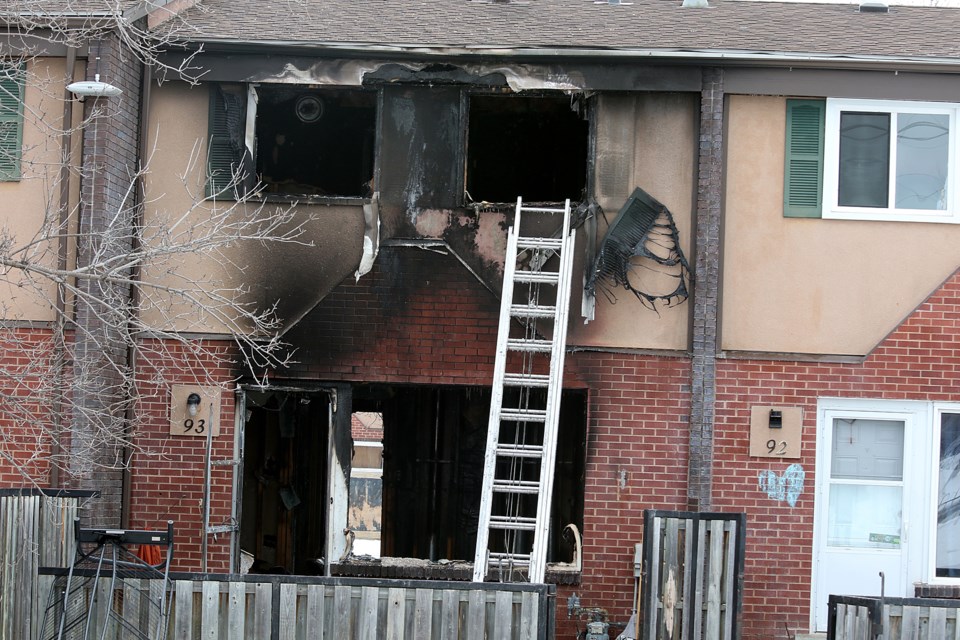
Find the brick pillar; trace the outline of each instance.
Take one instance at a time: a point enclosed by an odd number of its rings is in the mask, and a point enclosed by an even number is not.
[[[128,393],[127,343],[123,336],[130,298],[129,288],[94,279],[80,279],[76,285],[83,294],[77,297],[75,316],[76,330],[72,387],[74,411],[70,427],[68,474],[73,487],[100,491],[102,497],[90,505],[83,517],[85,526],[119,527],[121,510],[124,415]],[[84,105],[86,123],[83,132],[83,146],[80,233],[78,244],[78,263],[80,267],[130,251],[136,191],[132,187],[138,160],[140,97],[142,64],[114,36],[108,36],[90,46],[85,79],[92,80],[98,72],[100,79],[120,88],[123,93],[115,97],[87,98]]]
[[[702,511],[709,510],[712,504],[712,475],[716,382],[716,356],[718,349],[718,301],[720,258],[720,234],[722,187],[723,111],[723,69],[707,68],[702,72],[696,224],[696,279],[693,292],[693,316],[690,431],[687,493],[689,509]]]

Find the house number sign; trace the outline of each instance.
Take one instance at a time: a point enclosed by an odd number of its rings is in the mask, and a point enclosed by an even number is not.
[[[750,431],[750,457],[786,459],[799,459],[801,454],[802,409],[798,407],[774,406],[755,406],[751,408]]]
[[[176,437],[199,437],[206,438],[210,429],[213,429],[212,437],[218,435],[221,389],[214,387],[175,385],[171,387],[169,412],[170,417],[169,434]]]

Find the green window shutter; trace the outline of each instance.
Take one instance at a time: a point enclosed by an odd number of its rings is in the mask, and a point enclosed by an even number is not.
[[[23,100],[25,80],[25,71],[22,64],[13,64],[0,62],[0,181],[15,181],[21,178],[21,155],[23,120]]]
[[[787,100],[784,199],[784,217],[796,217],[821,218],[823,180],[824,130],[825,100]]]
[[[232,177],[239,167],[235,141],[231,142],[231,119],[228,115],[223,92],[219,84],[211,83],[210,88],[208,130],[208,148],[206,194],[207,198],[236,199],[236,188],[231,182]],[[238,132],[234,132],[235,139]]]

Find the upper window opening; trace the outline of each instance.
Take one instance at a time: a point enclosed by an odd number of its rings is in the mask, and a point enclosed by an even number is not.
[[[824,216],[836,218],[960,222],[960,205],[956,198],[956,171],[953,166],[956,144],[956,115],[960,105],[885,101],[828,100],[825,125]]]
[[[211,92],[208,195],[240,197],[259,183],[264,193],[290,196],[345,197],[368,197],[372,192],[376,119],[376,92],[352,89],[322,89],[293,85],[218,85]]]
[[[568,199],[579,199],[586,185],[589,125],[579,114],[568,96],[529,97],[507,96],[472,96],[470,100],[467,157],[466,190],[473,201],[514,202],[520,195],[525,201],[558,202]]]
[[[344,90],[317,90],[283,85],[275,86],[261,85],[258,89],[256,128],[256,171],[267,193],[356,197],[369,195],[372,177],[376,111],[376,94],[368,91]]]

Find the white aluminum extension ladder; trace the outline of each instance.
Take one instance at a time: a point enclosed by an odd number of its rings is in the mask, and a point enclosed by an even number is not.
[[[563,208],[525,207],[518,197],[514,224],[509,229],[500,314],[473,579],[482,583],[489,573],[502,581],[542,583],[544,579],[550,519],[571,280],[575,231],[571,229],[569,199]],[[521,214],[563,215],[561,237],[520,236]]]

